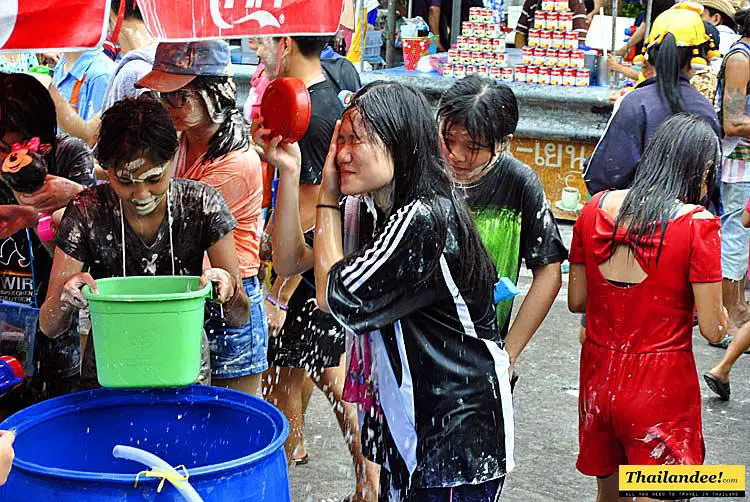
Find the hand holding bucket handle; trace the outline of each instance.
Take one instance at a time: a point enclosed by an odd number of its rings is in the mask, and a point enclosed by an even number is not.
[[[70,277],[64,285],[62,294],[60,299],[64,310],[73,311],[84,309],[88,306],[88,302],[83,296],[81,290],[87,284],[94,294],[100,294],[94,278],[88,272],[80,272]]]
[[[219,268],[211,268],[204,271],[203,275],[201,276],[199,285],[201,289],[210,281],[213,285],[213,299],[222,304],[227,302],[233,298],[235,294],[236,286],[235,282],[230,274],[226,270]]]

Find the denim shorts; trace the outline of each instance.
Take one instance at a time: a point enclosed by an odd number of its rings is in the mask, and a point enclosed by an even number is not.
[[[721,183],[721,196],[723,211],[721,218],[722,233],[721,258],[723,278],[737,281],[741,279],[748,273],[748,260],[750,248],[750,231],[742,226],[741,219],[745,206],[750,196],[750,183],[742,182],[740,183]]]
[[[264,301],[264,293],[256,277],[243,279],[243,284],[249,300],[250,308],[250,318],[248,324],[241,328],[234,328],[229,326],[222,317],[220,305],[210,302],[206,302],[206,319],[205,326],[209,341],[211,370],[212,378],[219,379],[234,378],[261,373],[268,368],[267,356],[268,340],[268,332]]]

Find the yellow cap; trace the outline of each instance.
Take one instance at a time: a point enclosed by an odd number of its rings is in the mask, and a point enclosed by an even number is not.
[[[661,44],[666,34],[670,33],[674,36],[679,47],[698,47],[709,40],[701,16],[704,6],[693,2],[682,2],[659,15],[653,23],[646,45],[650,47],[656,44]]]

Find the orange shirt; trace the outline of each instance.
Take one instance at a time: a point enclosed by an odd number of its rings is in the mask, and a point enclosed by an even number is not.
[[[222,195],[237,222],[233,235],[242,278],[256,277],[259,267],[259,248],[262,226],[261,208],[263,196],[263,176],[260,159],[253,149],[232,152],[209,163],[201,163],[199,158],[190,168],[185,166],[187,147],[186,135],[181,135],[179,148],[175,156],[175,177],[199,181],[218,190]]]

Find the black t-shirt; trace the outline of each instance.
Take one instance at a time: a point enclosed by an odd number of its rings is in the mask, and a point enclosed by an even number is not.
[[[336,122],[340,118],[344,108],[332,83],[328,80],[313,85],[309,89],[311,104],[311,117],[307,132],[299,142],[302,159],[302,165],[300,177],[300,183],[317,185],[322,182],[322,173],[332,137]],[[311,298],[315,296],[315,286],[314,272],[310,270],[303,274],[303,281],[298,288],[296,294],[304,294]],[[312,248],[313,234],[313,229],[306,233],[306,243]]]
[[[568,255],[552,213],[547,203],[543,188],[537,176],[531,168],[509,155],[502,156],[486,175],[474,185],[466,189],[466,199],[474,214],[476,226],[485,245],[496,266],[499,278],[507,277],[516,284],[522,259],[530,269],[565,261]],[[497,318],[503,337],[507,334],[513,301],[508,301],[497,305]]]
[[[52,264],[52,258],[40,241],[33,229],[21,231],[0,241],[0,299],[40,307],[45,300]],[[69,330],[52,341],[38,331],[35,353],[39,374],[44,377],[59,376],[70,376],[77,371],[80,357],[80,348],[76,320]],[[96,184],[93,158],[87,145],[79,139],[64,135],[57,138],[54,164],[47,167],[50,174],[66,178],[87,187]],[[4,183],[0,183],[0,205],[17,205],[12,192]]]
[[[236,222],[220,193],[207,185],[189,180],[173,180],[170,192],[170,204],[172,217],[171,238],[168,214],[164,217],[154,243],[150,247],[141,240],[125,220],[124,224],[126,275],[172,275],[172,256],[176,275],[201,275],[204,253],[236,226]],[[85,191],[73,199],[66,210],[56,240],[57,246],[68,255],[83,263],[95,279],[123,276],[123,233],[119,199],[109,184],[103,184]]]
[[[333,85],[330,81],[326,81],[315,84],[309,88],[311,104],[311,117],[307,132],[299,141],[302,159],[302,164],[300,178],[300,184],[320,184],[322,180],[322,173],[336,122],[341,116],[343,106]]]
[[[124,225],[125,258],[127,275],[172,275],[172,258],[176,275],[202,275],[204,253],[236,226],[236,222],[223,198],[218,191],[201,183],[188,180],[173,180],[170,192],[170,206],[172,217],[170,240],[169,212],[165,215],[153,244],[149,247],[135,233],[125,220]],[[82,262],[95,279],[122,276],[123,262],[123,231],[119,199],[108,183],[82,192],[72,201],[66,210],[56,239],[58,247],[68,255]],[[96,373],[94,339],[87,343],[81,370],[81,381],[86,386],[95,386]]]

